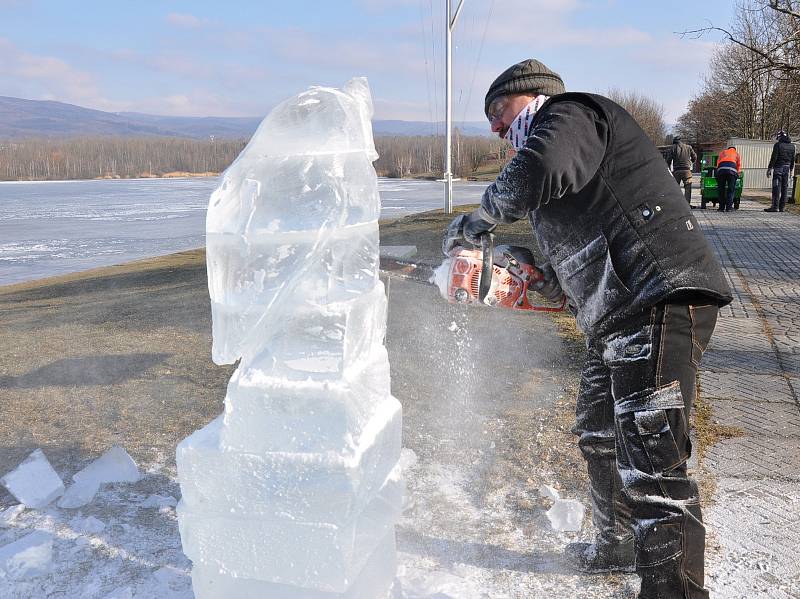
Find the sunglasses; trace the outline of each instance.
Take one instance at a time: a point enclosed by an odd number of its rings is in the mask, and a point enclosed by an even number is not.
[[[492,101],[487,110],[487,117],[490,122],[501,119],[503,113],[507,107],[508,101],[506,97],[501,97]]]

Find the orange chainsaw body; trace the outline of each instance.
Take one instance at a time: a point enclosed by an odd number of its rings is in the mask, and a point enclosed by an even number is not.
[[[511,246],[499,246],[496,250],[492,247],[488,250],[496,255],[487,261],[486,250],[457,247],[450,255],[450,266],[448,278],[447,299],[452,303],[481,304],[518,310],[549,312],[563,311],[566,304],[566,298],[559,304],[538,304],[530,301],[538,299],[547,301],[530,287],[543,278],[542,272],[533,265],[517,259],[504,250]],[[491,281],[483,281],[484,289],[480,289],[482,280],[487,275],[491,277]]]

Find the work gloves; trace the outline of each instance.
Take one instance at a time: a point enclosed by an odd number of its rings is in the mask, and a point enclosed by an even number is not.
[[[491,232],[495,229],[496,224],[483,219],[479,215],[479,209],[468,214],[459,215],[453,219],[447,229],[442,244],[442,250],[445,255],[449,257],[451,251],[457,246],[462,245],[464,241],[475,246],[480,246],[481,242],[480,238],[485,233]]]
[[[770,169],[768,169],[766,173],[766,175],[768,178],[772,176],[772,170]]]
[[[564,294],[553,268],[548,262],[538,267],[544,277],[532,285],[532,288],[551,302],[556,303],[562,301]]]

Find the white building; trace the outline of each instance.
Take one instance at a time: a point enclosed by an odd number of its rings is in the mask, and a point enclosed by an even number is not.
[[[744,174],[744,190],[771,190],[771,177],[766,177],[766,172],[775,140],[757,140],[742,138],[730,138],[725,143],[724,147],[735,146],[741,157],[742,170]],[[794,144],[800,155],[800,144]]]

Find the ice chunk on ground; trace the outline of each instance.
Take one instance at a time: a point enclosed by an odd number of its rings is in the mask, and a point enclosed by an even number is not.
[[[410,599],[483,599],[488,596],[477,588],[475,580],[458,576],[450,572],[439,570],[428,571],[406,566],[399,566],[397,576],[403,580],[403,597]],[[498,599],[507,595],[497,595]]]
[[[417,246],[412,245],[388,246],[380,245],[380,258],[387,258],[397,260],[404,260],[413,257],[417,252]]]
[[[560,532],[577,532],[581,530],[585,510],[582,503],[574,500],[556,499],[555,503],[546,513],[547,516],[553,529]]]
[[[38,530],[0,548],[0,579],[19,580],[39,576],[49,572],[52,564],[52,557],[53,535],[44,531]]]
[[[140,503],[140,507],[146,509],[151,508],[162,509],[160,508],[175,507],[177,504],[177,500],[171,496],[165,496],[154,494],[149,496],[146,500]]]
[[[0,481],[18,501],[28,507],[38,509],[45,507],[64,492],[64,486],[61,479],[52,467],[41,449],[36,449],[15,469],[4,476]]]
[[[539,488],[539,493],[543,496],[555,502],[555,501],[559,500],[560,496],[558,492],[554,487],[547,485],[541,485]]]
[[[114,446],[105,453],[78,472],[73,477],[74,482],[59,501],[58,506],[62,508],[75,508],[84,506],[92,500],[102,484],[122,482],[137,482],[141,477],[135,462],[124,449],[118,446]]]
[[[18,504],[5,509],[0,514],[0,528],[4,528],[10,526],[19,514],[23,512],[26,506],[22,504]]]
[[[141,477],[135,462],[124,449],[118,446],[114,446],[97,459],[72,476],[75,482],[94,480],[103,483],[128,482],[137,482]]]
[[[78,516],[71,519],[70,522],[70,526],[75,532],[87,534],[95,534],[103,531],[106,525],[94,516],[90,516],[83,518]]]
[[[75,482],[70,486],[59,500],[57,505],[62,508],[70,509],[81,507],[87,504],[92,500],[99,489],[100,483],[95,480],[88,479],[79,482]]]

